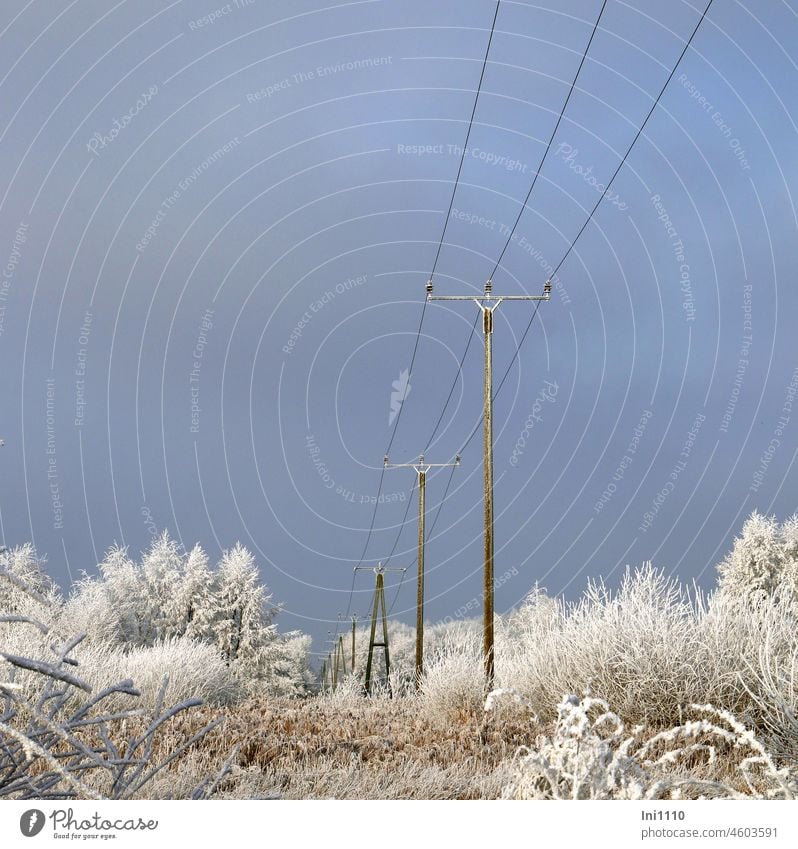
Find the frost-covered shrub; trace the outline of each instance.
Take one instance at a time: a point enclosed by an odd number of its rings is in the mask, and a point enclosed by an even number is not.
[[[424,674],[421,687],[421,704],[428,717],[447,721],[459,714],[476,712],[482,703],[484,692],[484,672],[481,641],[473,637],[463,641],[452,639],[443,642],[425,662]]]
[[[720,590],[732,598],[753,603],[777,596],[798,597],[798,514],[780,525],[774,517],[766,517],[755,511],[744,524],[741,535],[736,539],[732,550],[718,566]]]
[[[322,703],[330,704],[342,709],[350,709],[363,704],[363,684],[359,677],[350,673],[341,676],[334,687],[327,687],[321,690],[320,697]]]
[[[44,560],[38,557],[34,547],[29,543],[10,550],[6,549],[0,553],[0,570],[5,574],[5,580],[0,581],[0,615],[39,617],[50,614],[52,610],[60,605],[62,600],[59,592],[44,569]]]
[[[758,720],[768,737],[768,743],[771,750],[784,757],[794,758],[798,747],[798,647],[794,647],[789,657],[775,658],[767,638],[759,650],[758,665],[753,668],[754,682],[749,691],[758,709]]]
[[[295,697],[305,695],[312,689],[316,682],[316,677],[309,664],[312,637],[297,631],[275,636],[263,650],[263,659],[260,667],[261,672],[259,677],[242,681],[245,690],[253,694]]]
[[[129,678],[134,680],[141,695],[140,704],[149,710],[153,709],[165,678],[169,680],[163,697],[169,704],[189,699],[198,699],[213,705],[228,703],[240,695],[241,687],[216,647],[183,637],[172,637],[157,641],[151,646],[134,647],[127,650],[118,646],[97,643],[79,645],[73,653],[83,669],[83,674],[94,690],[100,690],[119,680]],[[119,704],[113,699],[109,702],[116,708]]]
[[[540,735],[533,745],[521,748],[516,756],[514,780],[504,789],[504,798],[527,799],[600,799],[729,798],[794,799],[798,797],[798,776],[786,766],[779,766],[754,734],[729,713],[707,705],[692,705],[689,709],[701,717],[647,737],[645,726],[637,726],[629,731],[618,715],[611,711],[607,702],[585,693],[582,699],[570,694],[559,703],[557,720],[552,736]],[[737,758],[736,771],[744,790],[738,790],[730,780],[696,778],[687,766],[697,760],[711,766],[715,764],[720,750],[733,760]],[[485,708],[491,709],[497,694],[491,693]]]
[[[635,741],[634,737],[626,738],[624,724],[616,714],[610,712],[606,702],[586,695],[581,699],[571,695],[565,697],[558,706],[558,716],[553,736],[539,736],[533,747],[524,747],[518,753],[515,781],[505,789],[504,797],[520,799],[603,799],[616,798],[639,799],[645,796],[650,779],[639,763],[628,752]],[[489,694],[486,710],[493,709],[493,694]]]
[[[165,710],[164,701],[168,680],[164,681],[149,711],[142,708],[139,692],[129,678],[109,681],[107,686],[97,688],[84,678],[80,661],[74,656],[85,635],[63,640],[50,625],[48,615],[41,615],[37,620],[20,613],[4,614],[6,630],[22,630],[33,627],[46,637],[32,654],[12,654],[8,638],[0,647],[0,798],[23,799],[107,798],[121,799],[145,796],[154,778],[199,742],[218,724],[218,719],[200,728],[188,738],[171,738],[167,755],[156,755],[156,746],[162,743],[174,717],[202,703],[200,699],[186,699]],[[39,586],[27,586],[17,573],[12,575],[6,563],[0,569],[0,584],[7,605],[10,584],[16,594],[28,594],[40,614],[48,613],[48,606]],[[214,781],[206,780],[194,790],[195,799],[207,797],[231,765],[227,761]]]
[[[790,676],[798,645],[798,601],[780,594],[743,608],[725,593],[689,593],[675,580],[647,564],[636,570],[627,570],[618,590],[611,591],[601,582],[591,582],[584,596],[574,603],[552,599],[536,589],[516,611],[495,619],[496,657],[496,687],[516,689],[540,717],[551,717],[562,692],[580,692],[589,687],[595,695],[608,701],[625,722],[667,727],[679,722],[690,703],[716,703],[764,729],[767,722],[796,739],[792,718],[798,711]],[[439,658],[434,649],[425,651],[428,689],[438,703],[472,704],[482,697],[481,658],[481,623],[471,622],[467,634],[450,629],[448,648]]]
[[[518,688],[540,714],[548,714],[563,692],[579,692],[589,686],[596,695],[610,701],[627,721],[652,721],[667,724],[677,717],[680,706],[700,699],[703,675],[713,673],[695,666],[699,643],[696,608],[678,582],[647,564],[639,569],[626,572],[617,591],[612,593],[601,581],[591,581],[584,596],[574,604],[536,594],[516,613],[497,625],[497,685]]]
[[[61,606],[62,600],[57,590],[45,572],[43,562],[37,555],[33,546],[28,544],[0,553],[0,650],[8,654],[37,657],[49,652],[55,636],[49,624]],[[35,675],[22,673],[18,675],[17,685],[25,692],[33,692],[39,680]],[[6,669],[4,663],[0,657],[0,681]]]

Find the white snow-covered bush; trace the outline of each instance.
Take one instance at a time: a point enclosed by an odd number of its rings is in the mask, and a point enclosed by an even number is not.
[[[120,646],[92,643],[79,645],[72,654],[80,664],[84,676],[94,690],[101,690],[117,681],[129,678],[136,682],[136,687],[141,693],[140,704],[149,710],[154,709],[165,678],[167,682],[163,697],[169,703],[177,703],[189,699],[200,699],[211,706],[228,703],[240,696],[241,686],[218,650],[213,646],[183,637],[168,637],[151,645],[126,649]],[[114,708],[126,706],[111,698],[110,703]]]
[[[562,692],[580,692],[589,686],[595,695],[608,701],[625,722],[653,724],[666,728],[679,721],[686,706],[692,703],[715,703],[742,715],[755,707],[750,693],[759,689],[760,650],[767,638],[770,668],[783,669],[797,645],[798,606],[791,597],[770,597],[744,609],[725,593],[691,593],[660,571],[647,564],[634,571],[628,570],[614,593],[600,582],[591,582],[583,598],[573,603],[536,596],[496,624],[497,654],[497,686],[517,688],[541,715],[550,715]]]
[[[0,553],[0,572],[5,576],[5,580],[0,580],[0,615],[36,617],[49,616],[53,608],[57,608],[61,603],[60,593],[44,569],[44,560],[37,555],[33,546],[29,543],[12,549],[7,549]]]
[[[426,660],[421,688],[421,703],[427,716],[447,721],[459,714],[476,712],[482,703],[484,691],[484,671],[481,642],[475,634],[468,639],[451,639],[443,641]]]
[[[199,698],[184,699],[170,707],[165,707],[168,678],[164,680],[151,704],[145,708],[131,678],[112,679],[99,688],[84,677],[82,665],[75,655],[86,635],[63,639],[52,625],[48,614],[57,612],[58,602],[48,605],[40,584],[29,585],[7,567],[21,556],[18,550],[0,566],[0,589],[4,606],[18,612],[2,614],[3,642],[0,646],[0,798],[12,799],[133,798],[146,795],[155,777],[198,743],[220,723],[218,719],[196,729],[188,738],[170,734],[168,755],[156,755],[156,747],[169,732],[172,718],[203,703]],[[28,637],[15,641],[11,632],[34,627],[44,638],[32,654],[12,652],[11,645],[24,645]],[[231,766],[229,759],[214,779],[206,779],[191,793],[196,798],[207,798]],[[40,617],[36,620],[20,611],[21,594],[28,596]],[[35,559],[35,554],[29,549],[23,556]],[[107,653],[102,659],[109,674]],[[147,662],[145,671],[150,672],[153,664]]]
[[[637,726],[630,731],[604,700],[595,698],[588,692],[581,698],[570,694],[559,703],[557,720],[552,736],[540,735],[532,745],[521,748],[516,756],[514,778],[504,789],[504,798],[525,799],[631,799],[728,798],[798,799],[798,775],[787,766],[779,766],[760,740],[731,714],[708,705],[691,705],[689,709],[699,717],[673,728],[646,736],[646,726]],[[734,775],[727,779],[695,777],[687,765],[697,760],[710,766],[715,763],[720,749],[733,760],[737,757],[736,773],[741,789],[735,786]],[[495,694],[491,694],[485,707],[490,710]]]
[[[777,596],[798,598],[798,514],[781,524],[773,517],[766,517],[755,511],[744,524],[741,535],[735,540],[732,550],[718,566],[720,591],[732,598],[753,603]]]
[[[257,695],[297,697],[309,693],[316,684],[316,677],[309,664],[312,637],[297,630],[283,634],[278,634],[264,647],[260,677],[250,681],[249,691]]]
[[[698,616],[695,604],[676,581],[648,564],[636,570],[627,570],[617,591],[612,592],[600,581],[591,581],[583,598],[574,603],[551,599],[540,593],[533,594],[518,611],[497,624],[497,686],[517,688],[539,714],[549,714],[563,692],[580,692],[589,686],[596,695],[609,701],[627,721],[652,721],[667,724],[677,716],[679,708],[703,695],[696,659],[700,639],[696,627]]]

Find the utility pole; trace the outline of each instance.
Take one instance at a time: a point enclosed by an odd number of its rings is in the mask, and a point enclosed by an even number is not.
[[[357,616],[352,614],[351,652],[351,669],[353,676],[355,672],[356,650],[355,642],[356,636],[356,628]]]
[[[415,672],[415,681],[416,689],[420,689],[423,669],[424,593],[425,561],[424,557],[425,541],[425,493],[427,472],[432,468],[459,466],[461,457],[456,456],[454,462],[434,464],[425,462],[423,453],[417,463],[391,464],[387,454],[384,458],[384,468],[412,468],[417,472],[419,497],[418,510],[417,598],[416,637]]]
[[[384,587],[384,573],[389,572],[406,572],[406,568],[400,567],[388,568],[379,563],[373,570],[376,576],[376,582],[373,609],[371,619],[370,636],[365,679],[365,694],[370,694],[373,653],[375,647],[383,647],[384,653],[386,680],[389,696],[392,697],[392,689],[390,681],[390,661],[387,622],[387,610]],[[382,622],[383,638],[381,642],[376,642],[376,629],[380,605],[382,609]],[[371,567],[356,566],[354,571]]]
[[[332,632],[328,630],[328,639],[325,645],[332,646],[328,655],[326,664],[329,676],[331,690],[335,690],[337,683],[338,664],[337,645],[332,636]]]
[[[493,409],[492,362],[493,313],[503,301],[549,301],[551,292],[551,280],[546,281],[542,295],[507,295],[497,296],[492,293],[492,280],[486,281],[483,296],[465,295],[433,295],[433,281],[429,280],[426,287],[427,300],[464,301],[474,301],[482,313],[484,342],[484,400],[483,423],[484,449],[484,666],[487,689],[493,689],[495,670],[494,643],[494,576],[493,445],[492,416]]]
[[[2,545],[0,545],[0,554],[4,554],[7,550],[6,546]],[[0,447],[4,447],[5,443],[3,439],[1,437],[0,439]]]
[[[337,685],[339,678],[339,674],[346,676],[347,672],[346,658],[343,643],[343,636],[339,635],[335,651],[335,680]]]

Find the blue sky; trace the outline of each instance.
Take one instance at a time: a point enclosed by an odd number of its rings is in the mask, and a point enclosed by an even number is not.
[[[373,579],[361,572],[350,603],[353,564],[391,557],[391,566],[412,565],[415,555],[415,502],[399,537],[414,478],[410,470],[387,471],[372,534],[368,534],[390,423],[392,385],[410,365],[424,294],[452,192],[495,5],[489,2],[174,2],[14,2],[0,10],[0,146],[0,349],[1,437],[0,533],[6,546],[32,540],[62,583],[93,567],[115,541],[139,553],[164,528],[188,547],[199,541],[213,557],[239,540],[255,552],[265,580],[285,607],[281,626],[312,632],[319,652],[340,611],[367,612]],[[615,584],[624,567],[648,560],[705,587],[744,519],[754,508],[783,518],[794,513],[798,445],[795,210],[798,10],[793,2],[716,1],[606,198],[558,273],[553,299],[543,306],[495,403],[496,544],[497,610],[517,604],[534,583],[574,598],[594,576]],[[435,276],[437,293],[480,292],[529,187],[602,4],[574,0],[555,4],[502,2],[469,144]],[[609,1],[551,152],[493,283],[496,293],[537,293],[575,236],[648,111],[703,9],[703,4]],[[426,457],[449,462],[480,419],[482,385],[481,337],[473,338],[460,376],[456,370],[477,310],[469,303],[429,305],[390,459],[408,463],[425,447],[456,375],[455,391]],[[432,621],[455,615],[481,593],[482,539],[481,435],[468,444],[427,545],[427,614]],[[504,303],[497,312],[494,358],[498,383],[529,320],[530,304]],[[394,575],[388,592],[394,615],[411,623],[415,596],[410,575],[397,593]],[[436,515],[450,472],[430,474],[428,528]]]

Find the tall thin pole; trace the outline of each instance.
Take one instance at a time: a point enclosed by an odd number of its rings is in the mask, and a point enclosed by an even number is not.
[[[456,456],[454,462],[433,464],[426,462],[423,453],[417,463],[391,464],[387,455],[384,459],[384,468],[414,468],[418,476],[419,498],[418,506],[419,512],[418,524],[417,583],[416,651],[415,660],[415,686],[418,691],[421,686],[423,671],[424,619],[424,588],[425,566],[425,502],[426,474],[432,468],[440,468],[460,465],[460,456]]]
[[[492,359],[493,313],[503,301],[549,301],[551,293],[551,282],[547,279],[542,295],[518,295],[496,296],[492,294],[492,280],[485,281],[484,296],[462,295],[433,295],[433,284],[431,279],[426,286],[427,300],[474,301],[482,312],[485,349],[484,376],[484,406],[483,417],[484,451],[484,611],[483,637],[484,667],[486,686],[490,690],[494,687],[495,669],[494,628],[494,538],[493,487],[493,438],[492,421],[493,405],[492,382]]]
[[[377,576],[377,592],[381,599],[382,607],[383,641],[384,654],[386,677],[386,681],[389,697],[392,697],[392,690],[390,678],[390,663],[389,644],[387,622],[387,611],[385,599],[384,582],[384,575],[381,571]]]
[[[351,650],[351,668],[353,675],[355,672],[355,661],[356,653],[355,649],[356,629],[356,623],[357,617],[353,615],[352,618]]]
[[[424,556],[425,534],[425,504],[426,470],[422,469],[418,472],[419,503],[417,573],[417,605],[416,628],[415,679],[416,690],[420,689],[423,671],[424,617]]]
[[[365,687],[366,695],[370,693],[372,663],[375,643],[378,608],[380,596],[379,593],[382,577],[382,573],[378,571],[377,575],[376,584],[370,630],[369,648],[366,667],[365,678]]]
[[[492,391],[492,360],[493,308],[483,308],[483,326],[485,350],[484,373],[484,409],[483,422],[484,444],[484,638],[484,669],[487,687],[493,689],[495,668],[494,661],[494,540],[493,489],[493,448],[492,415],[493,400]]]
[[[385,599],[384,580],[384,572],[406,572],[404,567],[386,568],[381,563],[373,570],[376,576],[376,583],[371,621],[369,645],[367,657],[364,689],[368,696],[371,690],[371,677],[374,648],[383,647],[388,694],[392,697],[392,689],[390,681],[390,665],[389,642],[387,619],[387,607]],[[382,641],[377,641],[376,636],[377,620],[381,606],[382,612],[382,628],[383,634]],[[355,566],[356,571],[367,567]]]

